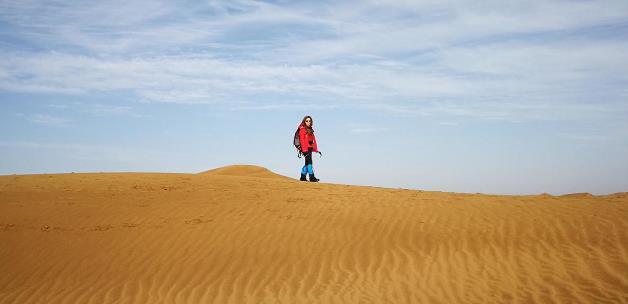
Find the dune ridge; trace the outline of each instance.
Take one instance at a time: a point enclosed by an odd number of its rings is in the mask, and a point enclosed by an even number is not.
[[[628,303],[628,222],[628,197],[625,192],[605,196],[581,195],[551,196],[547,195],[509,196],[451,193],[299,182],[256,166],[228,166],[195,174],[163,173],[91,173],[0,176],[0,303],[541,303]]]
[[[245,177],[268,178],[273,178],[293,180],[291,178],[275,173],[263,167],[252,165],[231,165],[197,173],[200,175],[213,175],[234,176]]]

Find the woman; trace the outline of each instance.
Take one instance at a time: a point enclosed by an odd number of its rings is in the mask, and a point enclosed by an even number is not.
[[[306,173],[309,174],[309,182],[317,182],[320,180],[315,177],[313,170],[312,161],[312,152],[322,153],[317,150],[317,144],[313,128],[313,119],[309,115],[304,117],[299,127],[299,136],[301,147],[301,151],[305,157],[305,164],[302,169],[301,174],[300,181],[307,181],[306,177]]]

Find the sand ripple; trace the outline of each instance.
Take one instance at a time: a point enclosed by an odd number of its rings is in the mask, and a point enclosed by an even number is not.
[[[262,168],[238,166],[196,174],[119,173],[0,176],[0,303],[458,303],[628,303],[628,197],[625,193],[603,196],[580,194],[561,196],[501,196],[461,194],[325,184],[304,183],[284,178]]]

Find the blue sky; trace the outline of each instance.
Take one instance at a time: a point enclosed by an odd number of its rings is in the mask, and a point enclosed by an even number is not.
[[[444,191],[519,194],[587,192],[598,194],[628,191],[628,1],[190,1],[186,2],[156,1],[0,1],[0,174],[83,172],[197,172],[232,164],[255,164],[297,179],[302,165],[290,144],[293,133],[304,114],[312,115],[322,157],[314,156],[316,175],[324,182]]]

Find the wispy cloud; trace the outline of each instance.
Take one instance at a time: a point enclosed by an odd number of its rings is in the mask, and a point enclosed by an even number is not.
[[[109,103],[87,102],[83,102],[73,101],[75,102],[61,103],[55,103],[46,105],[47,108],[53,109],[59,113],[74,114],[79,114],[81,115],[86,114],[103,117],[106,116],[129,116],[138,118],[147,116],[148,114],[138,113],[136,108],[132,105],[118,105]]]
[[[235,102],[231,103],[231,106],[227,109],[231,111],[238,111],[249,110],[253,111],[266,110],[327,110],[337,109],[341,107],[336,104],[319,104],[307,102],[299,102],[299,101],[288,103],[278,103],[260,104],[252,102]]]
[[[374,125],[363,123],[348,123],[347,125],[349,132],[354,133],[370,133],[381,132],[389,130],[389,128],[387,127],[374,126]]]
[[[130,167],[134,167],[148,163],[157,164],[170,157],[173,157],[174,153],[170,151],[136,147],[130,147],[111,145],[88,144],[78,143],[56,142],[24,141],[0,141],[0,147],[13,150],[20,149],[43,152],[61,152],[62,155],[76,161],[92,161],[96,164],[104,161],[108,162],[123,163]],[[74,165],[80,165],[78,162]]]
[[[379,132],[387,130],[387,128],[354,128],[350,129],[350,132],[355,133],[370,133]]]
[[[83,108],[79,110],[80,112],[87,113],[97,116],[129,116],[138,118],[148,116],[144,114],[137,113],[132,106],[103,104],[97,103],[93,104],[84,104]]]
[[[67,109],[68,107],[68,105],[66,104],[48,104],[47,107],[57,109]]]
[[[544,1],[497,3],[466,1],[447,3],[436,1],[380,1],[329,3],[325,2],[280,4],[252,1],[216,1],[185,6],[160,1],[120,2],[101,2],[96,5],[29,1],[3,2],[0,6],[0,20],[7,25],[0,33],[4,37],[0,55],[5,59],[0,64],[0,91],[85,95],[107,92],[130,92],[132,101],[212,104],[230,109],[288,109],[298,107],[292,100],[317,100],[324,109],[338,106],[387,111],[401,115],[438,115],[447,120],[456,116],[517,121],[544,119],[566,119],[597,118],[608,112],[628,114],[625,89],[628,85],[628,44],[624,38],[628,35],[628,2],[609,0],[605,1]],[[129,112],[127,108],[120,107],[108,113]]]
[[[607,141],[611,139],[608,135],[588,134],[566,133],[559,133],[558,136],[569,139],[573,140],[589,142],[592,142]]]
[[[45,114],[32,114],[28,116],[28,120],[35,123],[40,124],[54,126],[58,126],[67,124],[70,120],[59,117],[49,115]]]

